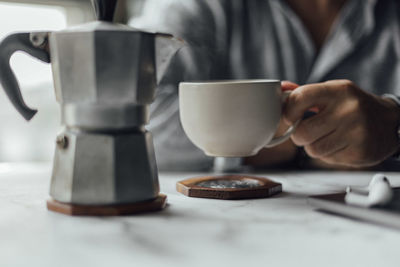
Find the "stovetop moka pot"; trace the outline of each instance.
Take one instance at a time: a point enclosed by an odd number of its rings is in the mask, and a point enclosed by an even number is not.
[[[57,139],[50,193],[55,200],[66,203],[94,205],[132,203],[154,199],[159,193],[157,170],[151,134],[143,128],[149,121],[149,106],[153,100],[156,87],[156,68],[159,76],[165,71],[172,57],[183,44],[169,35],[144,32],[124,25],[111,23],[116,1],[104,0],[94,2],[98,17],[97,21],[55,32],[14,33],[8,36],[0,44],[0,82],[14,106],[25,119],[30,120],[37,111],[26,105],[22,97],[18,83],[9,65],[10,58],[15,51],[23,51],[47,63],[51,63],[52,67],[56,97],[61,106],[61,111],[63,130]]]

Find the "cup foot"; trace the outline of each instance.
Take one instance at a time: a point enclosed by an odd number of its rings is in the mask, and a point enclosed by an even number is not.
[[[217,157],[234,158],[239,158],[255,156],[258,152],[259,151],[254,151],[250,153],[246,154],[233,154],[229,153],[225,154],[220,154],[205,152],[204,150],[204,153],[208,156],[213,157]]]

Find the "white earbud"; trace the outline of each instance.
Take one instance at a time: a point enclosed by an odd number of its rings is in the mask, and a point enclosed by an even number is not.
[[[382,182],[384,182],[390,185],[388,178],[383,174],[382,173],[378,173],[374,175],[370,182],[368,186],[368,187],[370,191],[372,187],[376,184]]]
[[[384,205],[388,204],[391,200],[393,196],[393,191],[391,187],[390,183],[386,176],[382,174],[375,174],[368,186],[368,194],[362,194],[352,191],[350,187],[347,188],[347,192],[345,198],[345,202],[348,204],[364,207],[369,207],[379,205]]]

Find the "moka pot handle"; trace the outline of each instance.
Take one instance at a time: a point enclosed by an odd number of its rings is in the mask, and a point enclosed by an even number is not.
[[[23,51],[38,59],[47,63],[50,63],[50,56],[48,50],[48,37],[49,33],[45,32],[37,32],[33,33],[16,33],[10,35],[0,42],[0,83],[13,105],[26,120],[29,120],[36,114],[37,110],[29,108],[25,103],[22,97],[19,85],[14,73],[10,66],[10,59],[13,54],[18,51]]]

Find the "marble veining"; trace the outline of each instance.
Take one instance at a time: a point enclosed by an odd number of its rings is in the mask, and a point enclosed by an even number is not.
[[[47,211],[45,205],[48,193],[51,170],[51,164],[0,164],[0,266],[177,266],[252,266],[258,264],[272,266],[399,266],[398,245],[400,241],[400,231],[360,222],[315,211],[306,201],[306,195],[342,191],[347,185],[360,186],[367,185],[373,174],[369,172],[274,172],[256,175],[267,177],[283,184],[284,193],[268,199],[235,200],[231,201],[189,198],[176,192],[175,182],[187,178],[206,175],[202,173],[160,173],[161,192],[168,194],[169,206],[163,212],[121,217],[71,217]],[[387,173],[393,185],[400,185],[400,175],[396,173]]]
[[[237,188],[253,188],[258,187],[261,185],[257,180],[245,179],[243,180],[213,180],[205,181],[195,184],[197,186],[209,188],[223,189],[228,188],[232,188],[230,189]]]

